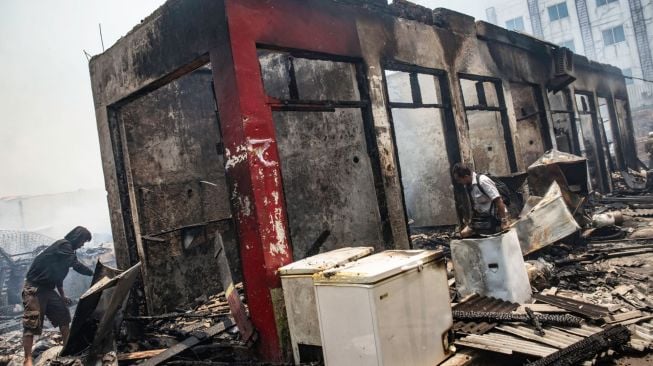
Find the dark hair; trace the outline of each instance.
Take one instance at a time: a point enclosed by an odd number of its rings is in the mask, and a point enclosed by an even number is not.
[[[92,236],[89,230],[81,226],[77,226],[67,234],[64,238],[76,247],[81,246],[82,244],[91,240]]]
[[[456,177],[472,176],[472,170],[467,164],[460,162],[454,165],[452,169],[452,174]]]

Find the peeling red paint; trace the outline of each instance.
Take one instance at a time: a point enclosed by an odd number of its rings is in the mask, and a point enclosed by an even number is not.
[[[260,335],[259,352],[267,361],[281,361],[284,355],[275,316],[271,292],[281,287],[277,269],[293,260],[289,242],[287,216],[280,175],[279,159],[271,110],[263,88],[256,48],[258,43],[347,56],[360,56],[360,51],[355,22],[332,6],[325,7],[318,2],[285,0],[274,1],[226,0],[225,4],[230,38],[226,45],[219,45],[211,55],[223,134],[228,168],[234,185],[238,187],[233,198],[238,200],[237,226],[240,240],[245,287],[252,320]],[[243,202],[242,197],[247,197],[249,202]]]

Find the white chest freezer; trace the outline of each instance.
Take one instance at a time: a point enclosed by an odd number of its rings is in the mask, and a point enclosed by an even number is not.
[[[314,278],[325,364],[329,366],[366,366],[370,365],[401,366],[435,366],[449,356],[448,333],[453,324],[444,259],[439,251],[413,250],[392,250],[369,256],[338,269],[329,270],[316,274]]]
[[[319,324],[313,282],[313,275],[319,272],[339,266],[366,256],[373,252],[373,247],[346,247],[313,256],[287,265],[279,269],[283,290],[293,353],[295,363],[315,361],[315,352],[320,356],[323,350],[314,348],[322,346],[319,330]]]

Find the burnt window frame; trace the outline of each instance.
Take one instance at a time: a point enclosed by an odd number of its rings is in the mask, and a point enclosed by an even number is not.
[[[566,88],[554,93],[563,92],[563,96],[567,109],[557,110],[550,108],[550,102],[548,99],[547,101],[549,105],[551,115],[558,114],[567,114],[570,119],[570,126],[572,137],[572,153],[576,155],[581,156],[581,151],[579,137],[579,132],[577,128],[576,121],[576,113],[575,102],[569,89]],[[547,90],[547,92],[551,91],[552,90]]]
[[[518,124],[522,121],[530,118],[534,116],[538,116],[539,121],[540,137],[543,143],[544,152],[553,148],[553,142],[554,138],[551,134],[551,126],[546,111],[546,105],[544,99],[544,95],[542,87],[538,84],[520,81],[513,81],[511,80],[509,84],[521,84],[529,87],[532,89],[535,102],[537,106],[537,110],[527,115],[518,116],[515,113],[515,121],[518,129]],[[513,109],[514,107],[514,100],[513,102]]]
[[[453,108],[451,88],[446,70],[425,67],[393,60],[385,60],[381,63],[384,93],[386,100],[386,110],[389,123],[391,127],[391,134],[394,150],[394,158],[396,162],[406,226],[406,230],[409,235],[409,241],[412,248],[412,242],[410,238],[410,228],[408,222],[408,213],[404,191],[399,155],[394,122],[391,109],[412,109],[433,108],[442,110],[442,117],[439,121],[442,125],[450,172],[455,163],[461,161],[462,157]],[[413,103],[403,102],[391,102],[389,92],[386,71],[395,71],[409,73]],[[440,91],[440,103],[421,104],[421,93],[417,74],[424,74],[432,76],[437,80]],[[451,175],[457,214],[460,223],[464,215],[464,204],[463,199],[466,193],[454,181]],[[419,93],[417,99],[420,103],[415,103],[415,93]]]
[[[301,58],[311,60],[350,63],[354,68],[356,84],[359,95],[359,101],[303,100],[299,98],[294,67],[290,69],[290,82],[289,87],[290,99],[280,99],[269,96],[265,88],[263,77],[263,73],[261,69],[261,86],[266,97],[266,103],[272,112],[281,111],[314,112],[334,112],[338,108],[359,108],[361,113],[366,148],[372,172],[374,188],[377,199],[383,244],[387,249],[394,249],[394,239],[388,208],[388,203],[385,191],[378,145],[376,137],[373,114],[371,106],[371,98],[364,58],[337,55],[291,48],[286,48],[268,44],[256,43],[256,50],[262,50],[287,54],[293,58]],[[284,208],[287,212],[286,202],[283,202]],[[281,182],[283,182],[283,176],[280,176]],[[292,244],[290,233],[288,237]]]
[[[596,92],[584,90],[574,90],[574,105],[578,118],[582,115],[590,115],[591,117],[592,132],[595,140],[599,145],[596,146],[599,172],[600,176],[600,186],[602,192],[606,193],[611,191],[611,176],[609,168],[606,164],[606,158],[604,154],[603,140],[598,119],[597,101]],[[585,111],[578,108],[578,103],[576,99],[577,94],[578,95],[587,97],[589,111]],[[582,134],[582,130],[578,132]],[[593,187],[594,190],[597,187]]]
[[[469,131],[469,121],[467,111],[490,111],[499,112],[501,116],[501,124],[503,131],[503,135],[507,155],[510,174],[518,173],[519,171],[516,156],[514,141],[512,135],[513,132],[510,123],[503,88],[503,83],[502,79],[495,77],[464,73],[458,73],[458,86],[465,113],[465,122],[467,130]],[[461,80],[469,80],[474,81],[478,84],[479,82],[484,83],[491,83],[494,87],[499,106],[495,107],[491,106],[487,106],[487,103],[483,104],[480,97],[478,105],[468,106],[465,101],[462,84]]]
[[[599,99],[605,99],[608,112],[608,116],[601,115],[601,119],[608,117],[610,126],[612,142],[614,145],[614,151],[615,157],[614,162],[610,155],[608,160],[611,165],[610,167],[611,171],[615,171],[623,170],[626,166],[624,158],[623,149],[621,138],[621,130],[618,123],[617,118],[616,105],[615,107],[614,99],[610,93],[604,93],[596,92],[597,104],[597,116],[600,115],[600,103]],[[605,131],[605,124],[601,120],[600,127],[602,131],[609,155],[609,144],[607,131]]]

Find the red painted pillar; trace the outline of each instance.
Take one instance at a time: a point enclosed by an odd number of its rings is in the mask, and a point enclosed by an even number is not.
[[[222,135],[225,148],[225,162],[227,176],[231,184],[231,199],[236,215],[235,219],[239,241],[246,295],[252,321],[259,334],[259,354],[265,361],[281,361],[285,355],[281,328],[285,327],[285,321],[278,321],[279,317],[285,317],[280,280],[276,272],[278,268],[292,261],[292,253],[289,243],[279,160],[276,144],[272,112],[267,104],[262,82],[255,43],[247,30],[247,26],[232,25],[230,34],[210,53]]]

